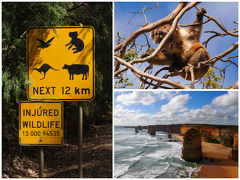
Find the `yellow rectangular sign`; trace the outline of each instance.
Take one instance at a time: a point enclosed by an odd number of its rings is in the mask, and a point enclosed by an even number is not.
[[[62,145],[63,143],[63,133],[64,129],[63,112],[63,102],[46,102],[21,102],[19,105],[19,144],[23,146],[41,146]]]
[[[92,100],[95,94],[95,49],[94,45],[95,37],[95,33],[93,27],[44,27],[40,28],[33,28],[29,29],[27,37],[27,73],[28,81],[27,92],[29,100],[67,100],[65,101],[74,100]]]

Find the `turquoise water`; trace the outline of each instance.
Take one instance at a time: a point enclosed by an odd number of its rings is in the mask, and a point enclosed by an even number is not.
[[[116,127],[115,130],[114,142],[115,140],[114,153],[115,162],[114,171],[115,178],[160,178],[187,177],[191,177],[193,173],[198,172],[198,167],[196,163],[187,162],[181,159],[182,142],[168,142],[168,135],[164,132],[157,132],[155,136],[150,136],[147,132],[147,130],[143,130],[136,134],[134,128],[120,128]]]

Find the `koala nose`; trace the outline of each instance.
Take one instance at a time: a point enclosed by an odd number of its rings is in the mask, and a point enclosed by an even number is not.
[[[163,31],[160,29],[158,29],[157,34],[158,35],[163,35]]]
[[[164,32],[160,29],[159,28],[156,32],[156,37],[157,35],[160,39],[163,38]]]

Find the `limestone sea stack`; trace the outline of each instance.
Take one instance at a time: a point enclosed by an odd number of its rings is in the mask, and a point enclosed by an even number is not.
[[[139,131],[137,127],[135,127],[135,133],[139,133]]]
[[[185,134],[183,140],[182,154],[182,158],[187,161],[194,162],[199,162],[202,158],[202,153],[201,138],[201,134],[199,130],[198,129],[190,128]]]
[[[154,126],[150,125],[148,127],[148,134],[153,135],[157,134],[156,133],[156,130]]]

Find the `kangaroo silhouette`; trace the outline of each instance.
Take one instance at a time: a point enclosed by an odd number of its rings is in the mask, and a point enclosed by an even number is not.
[[[65,64],[62,69],[68,69],[69,75],[69,80],[74,80],[74,74],[79,75],[79,74],[83,74],[83,76],[82,80],[84,80],[84,76],[85,76],[85,80],[87,80],[87,76],[89,76],[89,66],[87,65],[77,64],[67,65]]]
[[[50,44],[55,37],[56,36],[53,37],[47,41],[46,42],[42,40],[38,39],[37,40],[42,44],[36,47],[39,47],[43,49],[48,47],[52,44]]]
[[[78,38],[77,39],[78,34],[76,30],[75,32],[69,32],[69,35],[72,39],[69,43],[64,46],[69,46],[68,49],[70,49],[73,45],[76,47],[71,49],[76,51],[73,52],[74,54],[79,52],[83,50],[84,48],[84,44],[82,40]]]
[[[47,73],[49,69],[54,69],[52,70],[58,71],[58,70],[53,68],[49,65],[48,64],[44,64],[39,68],[35,68],[32,70],[37,70],[41,75],[43,71],[44,75],[45,76],[41,79],[40,80],[44,79],[46,74]]]

